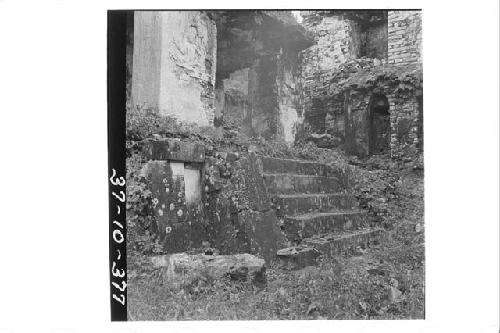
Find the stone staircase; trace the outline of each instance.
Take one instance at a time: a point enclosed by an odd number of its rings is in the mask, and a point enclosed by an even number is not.
[[[289,243],[295,246],[278,250],[277,255],[281,262],[291,268],[298,268],[314,264],[319,255],[326,257],[342,254],[351,254],[356,252],[358,248],[365,248],[371,244],[378,243],[383,235],[383,228],[369,227],[366,217],[366,213],[359,209],[356,201],[349,192],[348,176],[341,171],[328,165],[307,161],[261,157],[265,185],[281,224],[281,229]]]

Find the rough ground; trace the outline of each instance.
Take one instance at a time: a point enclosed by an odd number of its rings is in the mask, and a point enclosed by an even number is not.
[[[366,250],[360,249],[357,255],[349,258],[342,257],[321,261],[318,267],[309,267],[296,271],[286,271],[273,266],[267,268],[267,286],[254,286],[250,282],[218,281],[205,281],[181,290],[175,290],[160,284],[157,274],[146,271],[140,272],[134,277],[129,277],[128,296],[129,320],[225,320],[272,319],[424,319],[424,237],[423,216],[424,212],[423,189],[423,173],[415,163],[405,165],[383,157],[377,157],[363,162],[353,161],[353,178],[357,195],[361,205],[370,212],[373,222],[384,226],[387,230],[387,237],[381,245]]]

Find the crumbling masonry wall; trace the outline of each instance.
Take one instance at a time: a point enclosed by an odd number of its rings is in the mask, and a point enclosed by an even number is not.
[[[390,126],[383,127],[389,132],[382,135],[386,138],[390,138],[390,154],[394,157],[402,156],[408,147],[423,148],[422,72],[421,65],[421,18],[420,11],[373,11],[366,13],[347,11],[310,11],[303,13],[305,27],[313,32],[316,44],[301,52],[304,83],[304,112],[305,124],[302,136],[309,141],[321,137],[321,145],[329,147],[343,147],[348,153],[360,156],[366,156],[373,153],[373,140],[370,136],[374,129],[371,118],[370,103],[371,96],[381,94],[390,101],[388,108]]]
[[[387,58],[387,15],[382,11],[377,11],[364,16],[356,14],[355,11],[308,11],[302,12],[304,19],[303,25],[314,34],[315,45],[301,52],[302,68],[302,74],[304,79],[303,94],[304,113],[308,129],[314,133],[327,133],[334,136],[334,142],[339,142],[343,137],[343,112],[339,105],[344,104],[336,99],[332,100],[328,98],[330,86],[345,78],[337,75],[340,69],[362,57],[367,58],[366,62],[379,64],[385,62]],[[325,121],[329,122],[334,128],[325,125]]]
[[[355,48],[351,33],[355,28],[355,23],[345,18],[341,15],[329,16],[320,15],[314,12],[303,12],[304,19],[303,24],[306,28],[313,33],[314,39],[314,45],[301,52],[302,68],[302,75],[304,79],[303,96],[304,94],[304,107],[306,118],[312,116],[308,121],[315,131],[324,129],[322,125],[327,112],[324,104],[315,102],[314,98],[321,96],[329,83],[327,83],[332,73],[343,63],[355,57]]]
[[[297,23],[290,12],[249,11],[223,13],[217,18],[218,35],[216,95],[217,95],[216,126],[224,126],[250,137],[262,137],[268,140],[294,142],[297,125],[302,122],[301,68],[297,53],[311,44],[305,29]]]
[[[145,161],[140,173],[151,193],[150,213],[154,218],[154,231],[158,236],[164,253],[184,252],[194,248],[213,247],[219,250],[221,254],[238,253],[248,253],[257,254],[270,261],[284,241],[275,212],[272,208],[262,175],[262,162],[255,153],[241,150],[236,147],[216,149],[212,146],[176,139],[160,139],[141,141],[142,155]]]
[[[409,63],[422,62],[422,55],[421,51],[422,47],[421,11],[388,11],[388,64],[405,64]]]
[[[421,82],[418,78],[414,78],[414,82],[402,82],[395,78],[391,80],[378,77],[375,84],[367,84],[363,87],[358,87],[354,85],[346,87],[343,93],[344,97],[345,123],[345,148],[348,153],[360,156],[366,156],[373,153],[370,149],[370,133],[371,129],[370,116],[370,98],[375,95],[384,96],[388,101],[388,108],[390,123],[390,132],[386,134],[390,136],[390,156],[395,157],[403,157],[406,148],[411,147],[422,149],[423,139],[422,107],[420,98],[422,94]]]

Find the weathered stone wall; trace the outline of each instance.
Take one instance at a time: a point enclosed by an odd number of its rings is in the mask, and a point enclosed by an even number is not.
[[[162,139],[142,142],[142,155],[147,162],[143,164],[141,172],[152,195],[150,211],[155,221],[154,231],[158,234],[164,253],[175,253],[208,246],[216,248],[223,254],[247,252],[260,255],[267,260],[273,260],[279,246],[283,245],[284,239],[279,227],[275,211],[271,207],[271,201],[267,193],[262,174],[262,162],[257,155],[234,147],[219,149],[202,144],[172,139]]]
[[[279,110],[278,117],[278,124],[279,122],[277,137],[286,142],[293,143],[295,139],[297,128],[303,121],[303,109],[301,68],[299,63],[297,53],[282,52],[279,56],[278,61],[277,89]]]
[[[126,102],[128,108],[132,106],[131,102],[132,94],[131,96],[132,86],[133,59],[134,43],[134,12],[127,12],[126,18],[127,22],[126,23]]]
[[[361,88],[349,90],[344,93],[345,113],[345,148],[348,153],[360,156],[366,156],[371,153],[370,148],[372,138],[370,138],[370,128],[373,124],[370,123],[370,114],[373,110],[370,107],[370,98],[375,94],[385,96],[388,101],[388,108],[390,123],[390,127],[385,135],[390,136],[390,155],[393,157],[404,157],[406,149],[410,147],[421,149],[423,144],[423,132],[422,111],[421,99],[419,102],[419,96],[421,96],[421,88],[399,89],[399,85],[389,81],[381,81],[377,87]]]
[[[355,23],[341,15],[321,16],[320,20],[313,20],[308,17],[315,15],[315,13],[306,12],[304,18],[303,25],[314,34],[314,45],[301,52],[302,53],[304,64],[303,73],[306,78],[324,70],[333,70],[348,59],[355,58],[357,49],[352,38],[353,33],[357,28]]]
[[[238,70],[230,74],[229,78],[223,80],[223,95],[222,116],[226,127],[235,129],[236,130],[240,130],[245,120],[247,120],[249,104],[248,97],[248,87],[249,69],[245,67],[244,69]]]
[[[151,210],[156,222],[156,231],[160,238],[164,251],[170,252],[184,251],[189,248],[201,246],[202,242],[213,235],[209,225],[204,217],[204,210],[203,201],[205,196],[202,189],[206,181],[202,178],[203,164],[205,160],[205,150],[203,146],[196,144],[162,140],[163,141],[152,141],[144,143],[143,152],[148,162],[144,164],[140,174],[146,179],[152,195],[152,205]]]
[[[390,136],[390,148],[392,156],[399,156],[406,147],[423,147],[423,138],[422,103],[419,99],[421,88],[421,19],[419,11],[376,11],[365,13],[346,11],[313,11],[303,13],[305,27],[314,33],[316,44],[302,52],[302,70],[304,78],[304,110],[305,126],[304,136],[317,137],[319,132],[329,134],[330,144],[342,146],[350,153],[362,156],[370,155],[374,139],[369,137],[374,133],[369,103],[372,95],[381,93],[391,101],[389,108],[390,126],[386,125],[388,133],[377,133],[384,139]],[[406,70],[397,69],[399,64],[412,65]]]
[[[294,143],[297,124],[302,121],[301,78],[296,54],[283,52],[274,56],[258,59],[252,67],[238,70],[230,74],[229,78],[223,80],[224,101],[217,106],[222,109],[223,123],[227,128],[239,130],[248,137],[259,136]]]
[[[391,115],[391,156],[398,157],[404,155],[404,148],[409,147],[421,148],[423,139],[422,135],[423,129],[423,123],[420,122],[421,113],[422,111],[419,107],[418,96],[422,91],[407,91],[393,94],[389,100]]]
[[[345,125],[344,104],[343,95],[337,95],[332,98],[328,99],[329,103],[328,112],[325,119],[325,127],[326,132],[334,137],[334,142],[341,143],[344,141],[345,133]]]
[[[203,12],[197,11],[164,11],[160,12],[136,11],[134,15],[134,41],[132,83],[132,106],[138,105],[148,108],[158,109],[161,115],[174,116],[183,121],[194,122],[200,125],[207,125],[212,124],[214,115],[215,91],[216,51],[216,23]]]
[[[278,132],[278,97],[276,93],[276,79],[278,71],[277,55],[269,55],[267,56],[259,57],[256,62],[249,70],[249,89],[248,93],[249,99],[249,111],[246,119],[243,124],[242,132],[250,137],[263,137],[267,139],[271,139],[275,138]]]
[[[335,16],[322,18],[318,21],[312,21],[308,20],[308,13],[301,13],[304,17],[303,23],[306,28],[313,33],[315,44],[307,49],[301,52],[302,69],[303,83],[303,100],[304,114],[306,122],[306,132],[310,131],[318,133],[325,133],[324,123],[325,117],[328,111],[323,99],[314,98],[322,94],[325,78],[330,73],[349,56],[349,41],[346,37],[346,32],[344,28],[344,22],[341,17]]]
[[[236,129],[248,137],[262,137],[268,140],[294,142],[297,124],[301,123],[302,107],[300,64],[298,60],[298,52],[311,44],[305,33],[304,28],[300,26],[289,12],[242,11],[223,14],[218,18],[218,63],[216,89],[222,98],[217,99],[217,114],[224,118],[216,124]],[[236,82],[236,87],[229,87]],[[221,95],[224,90],[224,99]]]
[[[421,11],[388,11],[388,62],[391,64],[404,64],[416,62],[422,62],[421,42],[422,43]]]
[[[382,23],[366,28],[359,22],[347,16],[342,11],[335,15],[335,12],[321,12],[314,11],[303,13],[304,19],[304,26],[313,33],[316,44],[301,52],[302,68],[302,73],[304,81],[303,94],[303,101],[305,118],[312,132],[328,132],[329,128],[325,126],[325,115],[330,114],[329,120],[335,119],[336,128],[340,129],[342,122],[338,116],[343,111],[338,109],[338,103],[328,100],[330,86],[339,80],[336,75],[340,67],[346,63],[353,61],[365,53],[382,58],[384,47],[384,30],[386,26]],[[337,136],[341,135],[337,130],[331,130]]]
[[[241,152],[218,152],[208,159],[206,164],[207,192],[207,201],[206,206],[209,220],[217,234],[212,243],[223,253],[232,253],[245,252],[260,255],[268,261],[274,260],[277,249],[284,244],[284,237],[280,230],[275,210],[271,206],[271,201],[266,189],[262,175],[263,169],[261,160],[255,153]]]
[[[376,58],[382,60],[387,60],[388,54],[388,26],[387,21],[383,21],[378,24],[373,25],[366,29],[364,40],[364,50],[363,55],[369,58]]]
[[[354,154],[360,156],[366,156],[369,154],[368,121],[368,108],[370,97],[370,92],[363,89],[361,90],[350,90],[345,92],[344,97],[345,123],[345,146],[348,153]]]

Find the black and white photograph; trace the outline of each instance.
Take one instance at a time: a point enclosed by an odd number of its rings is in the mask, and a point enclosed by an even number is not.
[[[254,10],[152,11],[126,11],[126,181],[127,321],[174,320],[383,319],[425,319],[424,154],[422,48],[422,18],[420,10],[337,10],[277,11]]]
[[[2,178],[0,228],[0,333],[281,333],[398,333],[500,333],[500,2],[487,0],[443,2],[433,0],[239,1],[106,0],[95,2],[55,0],[0,0],[0,75]]]

